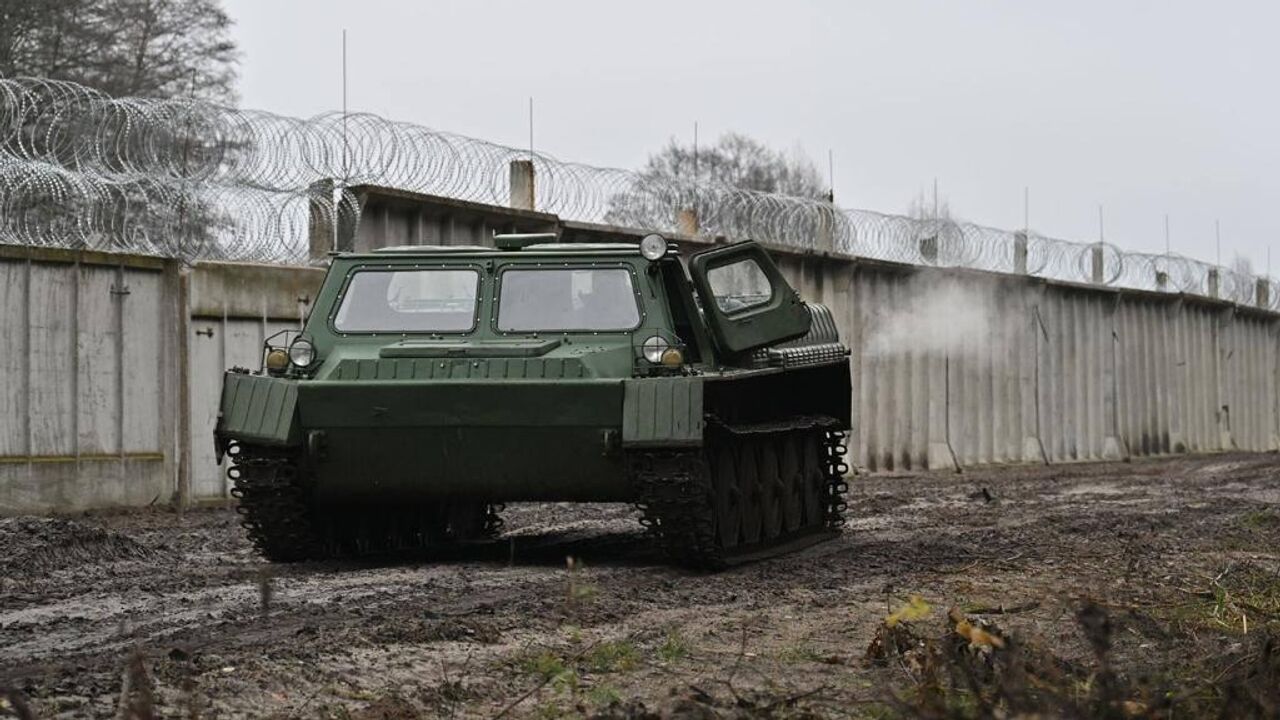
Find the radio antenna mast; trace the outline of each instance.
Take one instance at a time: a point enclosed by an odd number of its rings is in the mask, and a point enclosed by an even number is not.
[[[344,189],[349,179],[349,153],[348,130],[348,94],[347,90],[348,84],[347,53],[347,31],[344,27],[342,34],[342,140],[343,154],[342,161],[343,183]]]

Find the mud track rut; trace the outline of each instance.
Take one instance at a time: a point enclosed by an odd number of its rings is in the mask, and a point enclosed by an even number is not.
[[[57,537],[27,549],[17,520],[0,520],[0,688],[16,688],[40,715],[114,717],[129,654],[140,652],[152,701],[161,714],[319,716],[368,711],[390,716],[492,717],[526,693],[510,714],[593,713],[615,697],[661,708],[697,688],[708,697],[805,695],[796,703],[820,716],[856,716],[904,684],[901,672],[867,665],[862,656],[887,610],[916,592],[944,611],[948,605],[1040,603],[1036,610],[1000,618],[1007,630],[1051,643],[1067,662],[1088,662],[1089,650],[1072,627],[1072,608],[1085,596],[1125,610],[1116,656],[1140,669],[1174,672],[1191,656],[1236,644],[1239,632],[1224,626],[1218,645],[1203,628],[1188,638],[1161,608],[1176,607],[1228,565],[1280,578],[1280,523],[1266,519],[1280,508],[1280,459],[1273,455],[1226,455],[1186,459],[857,478],[850,481],[849,526],[842,538],[793,555],[711,575],[668,568],[644,541],[630,507],[527,505],[509,507],[503,539],[438,555],[372,563],[264,564],[253,554],[230,509],[203,510],[179,516],[157,512],[74,518],[74,524],[106,530],[106,541],[90,532],[73,553],[56,556]]]

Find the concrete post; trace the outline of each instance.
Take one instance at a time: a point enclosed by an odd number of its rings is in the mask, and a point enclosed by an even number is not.
[[[1231,362],[1236,356],[1234,345],[1234,308],[1226,307],[1219,315],[1213,326],[1213,333],[1215,349],[1215,405],[1218,409],[1217,418],[1219,450],[1228,450],[1235,449],[1231,424],[1231,414],[1230,395],[1226,390],[1227,378],[1232,368]],[[1218,270],[1209,271],[1214,274],[1215,283]]]
[[[191,339],[190,273],[177,262],[167,261],[167,275],[178,298],[175,332],[169,336],[171,342],[176,340],[177,376],[173,381],[176,394],[176,424],[175,453],[177,461],[176,474],[176,504],[180,514],[190,506],[192,478],[192,427],[190,348]]]
[[[1220,298],[1220,274],[1218,268],[1213,268],[1208,271],[1207,276],[1207,293],[1210,298]]]
[[[1264,278],[1259,278],[1256,280],[1255,297],[1256,305],[1262,308],[1270,308],[1270,284],[1268,280]]]
[[[514,209],[535,210],[535,172],[532,160],[512,160],[510,164],[510,195],[509,206]]]
[[[1094,284],[1103,284],[1105,276],[1104,247],[1101,243],[1094,245],[1091,249],[1091,279]]]
[[[834,231],[836,210],[832,204],[824,204],[817,207],[818,218],[817,233],[815,240],[815,249],[821,252],[835,252]],[[830,195],[828,195],[828,203],[830,203]]]
[[[1039,308],[1045,297],[1045,285],[1035,289],[1028,287],[1023,290],[1023,304],[1026,320],[1023,324],[1023,334],[1019,342],[1019,392],[1021,400],[1022,438],[1022,461],[1030,463],[1041,462],[1049,465],[1049,459],[1042,441],[1040,392],[1041,388],[1041,368],[1048,336]]]
[[[345,189],[342,193],[333,211],[336,216],[335,249],[340,252],[351,252],[356,250],[357,240],[356,236],[359,228],[359,220],[365,204],[365,196],[356,196]],[[372,247],[366,244],[365,250]]]
[[[699,233],[699,219],[696,209],[686,208],[678,211],[676,219],[677,232],[682,235],[693,237]]]
[[[1024,275],[1028,273],[1028,238],[1026,232],[1015,232],[1014,241],[1013,256],[1014,273]]]
[[[927,237],[921,238],[919,242],[919,251],[924,262],[932,265],[936,265],[938,261],[939,251],[939,241],[936,233]]]
[[[335,216],[334,195],[335,185],[333,179],[323,179],[308,185],[309,227],[309,258],[312,264],[322,263],[326,258],[329,252],[335,249]]]
[[[929,391],[927,401],[927,432],[926,465],[928,469],[941,469],[960,470],[952,450],[949,424],[951,388],[951,371],[949,358],[945,352],[939,353],[931,353],[925,354]]]
[[[1131,404],[1132,382],[1126,383],[1123,394],[1120,379],[1121,369],[1128,359],[1124,357],[1127,347],[1122,344],[1123,324],[1121,314],[1121,304],[1123,295],[1117,295],[1114,303],[1108,311],[1106,333],[1109,337],[1104,340],[1110,349],[1104,357],[1103,378],[1103,417],[1104,427],[1102,453],[1102,458],[1106,460],[1116,460],[1128,457],[1128,449],[1122,441],[1120,413],[1122,408]]]

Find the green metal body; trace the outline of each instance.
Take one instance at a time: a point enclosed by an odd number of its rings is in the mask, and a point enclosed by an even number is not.
[[[740,329],[751,352],[761,353],[761,337],[780,345],[810,330],[809,316],[793,290],[776,274],[770,306],[731,322],[694,300],[695,288],[708,292],[673,253],[652,263],[631,245],[536,246],[515,250],[429,248],[336,256],[301,334],[315,346],[316,363],[272,373],[227,372],[217,430],[220,451],[231,441],[301,450],[318,503],[405,503],[457,497],[491,500],[633,501],[625,460],[627,447],[699,447],[710,415],[730,416],[742,422],[766,422],[776,414],[823,414],[848,423],[848,365],[845,359],[801,370],[776,367],[724,346]],[[640,317],[636,328],[617,332],[502,332],[496,320],[503,272],[519,268],[608,268],[629,272]],[[480,276],[474,328],[464,333],[342,333],[334,318],[354,272],[427,268],[474,268]],[[643,358],[641,343],[655,334],[684,349],[685,364],[663,368]],[[764,251],[751,244],[727,247],[751,255],[777,273]],[[751,397],[738,397],[734,387],[750,388]],[[718,261],[695,256],[694,265]],[[753,408],[755,399],[772,406]]]

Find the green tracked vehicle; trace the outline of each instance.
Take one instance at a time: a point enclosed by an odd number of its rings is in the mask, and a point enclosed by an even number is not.
[[[632,243],[559,244],[553,234],[496,236],[495,247],[418,246],[336,255],[303,329],[268,338],[261,370],[232,369],[225,375],[215,439],[219,463],[225,458],[245,528],[259,552],[276,562],[399,551],[491,537],[500,529],[502,503],[517,501],[629,502],[638,506],[641,522],[677,564],[713,568],[792,549],[835,535],[843,521],[844,433],[850,428],[850,355],[827,308],[800,300],[761,245],[751,242],[718,246],[682,260],[676,247],[656,234]]]

